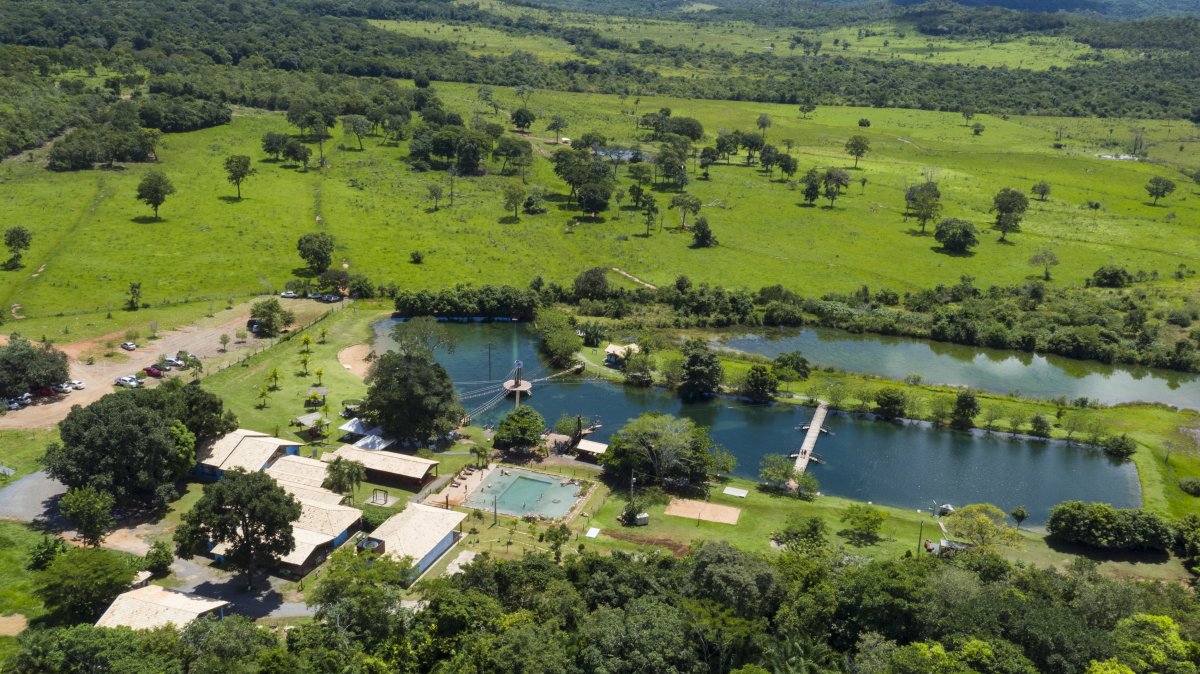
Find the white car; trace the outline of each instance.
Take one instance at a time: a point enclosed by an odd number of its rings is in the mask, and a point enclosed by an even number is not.
[[[72,384],[68,382],[63,383],[54,385],[51,389],[56,393],[64,394],[69,393],[73,390]]]
[[[175,357],[164,357],[163,362],[168,365],[174,367],[178,367],[182,368],[185,364],[183,360]]]
[[[67,383],[74,389],[77,390],[84,390],[86,387],[84,382],[79,380],[73,380]]]
[[[142,385],[140,381],[136,376],[124,376],[116,379],[116,385],[131,388],[136,388]]]
[[[300,296],[296,292],[288,290],[290,291],[285,291],[280,294],[280,297],[285,298],[297,298]]]
[[[121,344],[121,348],[127,351],[132,351],[136,350],[137,346],[134,342],[125,342]]]

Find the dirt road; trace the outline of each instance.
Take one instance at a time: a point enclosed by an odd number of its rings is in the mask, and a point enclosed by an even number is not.
[[[106,356],[106,344],[124,342],[124,332],[118,332],[93,339],[58,346],[68,355],[71,379],[83,381],[87,388],[62,395],[41,399],[25,409],[7,412],[0,419],[0,429],[34,429],[51,428],[65,417],[73,405],[88,405],[114,389],[115,378],[134,374],[157,360],[160,355],[174,356],[179,351],[194,353],[207,365],[214,359],[227,358],[241,351],[258,347],[261,341],[250,335],[243,343],[234,339],[237,331],[246,329],[251,303],[247,302],[186,327],[160,333],[155,340],[140,340],[136,351],[126,352],[119,349]],[[298,324],[304,324],[329,309],[328,305],[301,299],[281,299],[284,307],[295,312]],[[220,340],[222,333],[231,337],[227,352],[222,352]],[[166,375],[191,377],[191,373],[172,371]],[[89,355],[94,357],[94,364],[86,363]]]

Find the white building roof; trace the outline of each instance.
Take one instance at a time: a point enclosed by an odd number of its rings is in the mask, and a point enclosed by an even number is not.
[[[303,501],[311,501],[321,503],[337,505],[341,504],[346,496],[323,488],[307,486],[282,480],[276,480],[277,484],[298,500]]]
[[[361,449],[372,450],[382,450],[394,444],[394,440],[388,439],[376,434],[368,434],[356,441],[353,446]]]
[[[321,487],[326,477],[327,464],[317,459],[303,457],[296,455],[289,455],[278,458],[265,472],[272,477],[281,482],[289,482],[311,487]]]
[[[334,536],[308,530],[297,527],[293,527],[293,538],[295,542],[295,547],[291,552],[281,557],[281,562],[293,566],[299,567],[303,566],[318,548],[332,542]]]
[[[357,435],[382,435],[382,429],[377,426],[371,426],[361,418],[355,417],[338,427],[340,431]]]
[[[303,499],[299,499],[301,506],[301,515],[293,524],[293,529],[303,529],[335,537],[349,528],[362,517],[362,511],[352,507]]]
[[[172,590],[155,585],[147,585],[119,595],[96,623],[97,627],[114,627],[123,626],[135,629],[152,629],[172,624],[181,629],[202,615],[216,611],[229,603]]]
[[[608,448],[607,444],[602,443],[585,439],[582,439],[578,442],[577,447],[578,451],[594,455],[600,455],[606,453]]]
[[[322,460],[330,461],[337,456],[362,463],[366,469],[374,471],[396,475],[406,478],[419,480],[424,478],[434,466],[438,465],[438,461],[392,452],[367,450],[348,445],[344,445],[333,452],[328,452],[322,455]]]
[[[260,471],[277,453],[283,452],[285,447],[300,446],[300,442],[287,440],[246,429],[237,429],[201,448],[197,454],[197,460],[200,464],[224,471],[239,468],[252,472]]]
[[[391,517],[370,534],[371,538],[383,541],[385,554],[398,558],[411,557],[415,563],[420,561],[428,554],[452,531],[468,516],[464,513],[411,502],[402,512]]]

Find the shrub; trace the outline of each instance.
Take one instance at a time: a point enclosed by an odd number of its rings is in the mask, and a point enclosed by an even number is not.
[[[1118,436],[1112,436],[1104,440],[1102,447],[1105,454],[1112,458],[1120,460],[1125,460],[1131,457],[1136,451],[1136,443],[1125,434]]]
[[[170,544],[163,540],[159,540],[154,542],[143,558],[142,562],[143,568],[155,575],[165,575],[168,571],[174,559],[174,555]]]
[[[1125,268],[1112,265],[1107,265],[1101,267],[1095,271],[1089,281],[1091,285],[1096,287],[1111,288],[1121,288],[1126,287],[1133,283],[1133,277]]]
[[[1050,534],[1065,541],[1102,549],[1122,550],[1167,551],[1175,540],[1171,526],[1162,518],[1156,514],[1136,509],[1117,509],[1106,503],[1087,503],[1080,501],[1069,501],[1053,506],[1047,524],[1047,529]]]
[[[410,262],[413,264],[422,264],[424,259],[424,253],[418,250],[415,250],[410,253]]]
[[[1179,481],[1179,488],[1191,496],[1200,497],[1200,479],[1193,477],[1185,477]]]

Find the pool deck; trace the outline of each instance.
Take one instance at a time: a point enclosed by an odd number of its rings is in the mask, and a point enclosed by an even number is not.
[[[472,474],[465,474],[469,467],[464,469],[449,482],[446,488],[436,494],[431,494],[425,499],[424,504],[442,507],[448,504],[452,507],[461,506],[470,495],[478,488],[492,471],[497,468],[497,464],[490,464],[483,468],[474,468]]]

